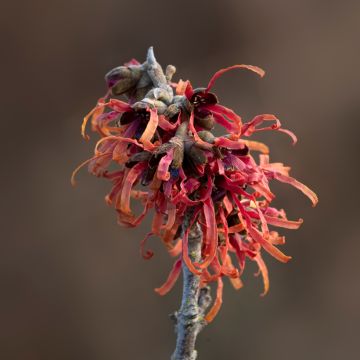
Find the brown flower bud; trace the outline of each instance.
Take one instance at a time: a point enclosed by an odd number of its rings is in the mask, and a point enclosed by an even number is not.
[[[188,155],[192,162],[196,165],[201,165],[206,163],[207,161],[207,159],[203,150],[199,148],[194,144],[186,151],[186,155]]]
[[[152,88],[145,96],[145,98],[159,100],[167,104],[170,104],[173,98],[173,94],[168,92],[166,89],[160,88]]]
[[[172,78],[176,71],[176,67],[172,65],[167,65],[165,72],[165,76],[168,82],[170,82]]]
[[[131,67],[123,66],[117,67],[108,72],[105,76],[105,79],[108,85],[111,89],[114,95],[119,95],[123,94],[128,91],[132,88],[136,86],[141,77],[143,72],[140,65],[136,66],[129,66]]]
[[[215,136],[209,131],[203,130],[198,132],[198,137],[199,135],[200,139],[211,144],[213,144],[215,141]]]
[[[164,113],[165,116],[171,119],[172,118],[176,116],[180,111],[180,109],[178,105],[176,104],[172,104],[170,105],[169,105]]]
[[[170,139],[169,143],[171,143],[174,147],[174,152],[173,157],[172,166],[177,169],[178,168],[182,165],[184,157],[184,144],[183,139],[177,136],[176,136],[171,139]]]
[[[214,128],[215,121],[213,116],[211,112],[206,113],[208,114],[203,113],[205,112],[199,113],[196,111],[194,115],[194,120],[195,124],[205,129],[210,130]]]
[[[139,101],[132,105],[132,107],[135,111],[139,111],[144,110],[148,108],[156,108],[158,113],[158,114],[162,114],[166,111],[167,107],[167,105],[161,101],[152,99],[145,98],[140,101]]]

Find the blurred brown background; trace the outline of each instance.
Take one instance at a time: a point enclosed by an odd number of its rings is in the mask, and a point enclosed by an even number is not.
[[[283,250],[295,258],[286,266],[267,256],[272,290],[265,298],[260,298],[262,280],[252,277],[256,267],[248,263],[244,288],[237,293],[226,283],[223,308],[213,324],[204,330],[198,341],[199,359],[278,359],[359,359],[360,301],[359,274],[360,233],[359,222],[359,118],[360,2],[323,0],[275,1],[117,1],[105,0],[35,1],[1,4],[1,86],[2,118],[1,122],[2,170],[0,275],[1,279],[0,358],[6,360],[80,359],[95,360],[138,359],[169,359],[175,342],[172,324],[168,317],[180,304],[180,285],[168,296],[161,298],[152,291],[167,277],[171,262],[159,242],[152,239],[149,244],[157,253],[151,261],[141,260],[138,251],[139,242],[147,231],[148,221],[135,231],[116,226],[115,213],[102,201],[110,185],[82,171],[77,188],[70,187],[69,177],[74,167],[92,154],[92,144],[81,140],[79,129],[82,117],[105,91],[103,76],[110,69],[134,57],[143,60],[148,46],[153,45],[160,63],[177,65],[177,78],[191,79],[196,86],[203,86],[217,69],[236,63],[255,64],[268,71],[263,81],[250,73],[238,71],[224,76],[215,86],[222,103],[233,108],[246,119],[261,113],[277,113],[285,127],[293,130],[300,139],[295,148],[284,134],[269,133],[258,136],[272,146],[272,159],[292,165],[292,174],[319,193],[320,203],[314,210],[307,199],[287,185],[274,184],[273,189],[279,194],[277,204],[287,210],[290,218],[304,217],[305,222],[299,231],[286,231],[287,243]]]

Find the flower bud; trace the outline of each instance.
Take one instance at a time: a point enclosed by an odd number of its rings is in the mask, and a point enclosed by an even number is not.
[[[195,165],[202,165],[206,163],[207,161],[207,159],[203,150],[197,147],[195,143],[194,143],[190,146],[186,147],[185,153]]]
[[[215,136],[209,131],[203,130],[198,132],[198,137],[199,135],[200,139],[211,144],[213,144],[215,141]]]
[[[128,91],[135,86],[140,79],[142,74],[142,70],[141,70],[140,66],[134,66],[128,67],[124,66],[120,66],[111,70],[105,75],[105,79],[109,88],[111,88],[113,95],[120,95]]]
[[[178,105],[176,104],[172,104],[168,106],[164,113],[165,116],[171,119],[172,118],[176,116],[180,111],[180,109]]]
[[[205,129],[209,130],[213,129],[215,122],[214,118],[211,112],[207,110],[201,109],[196,109],[194,112],[194,120],[195,124]]]
[[[165,76],[167,80],[168,81],[170,82],[172,78],[176,71],[176,67],[172,65],[167,65],[165,72]]]

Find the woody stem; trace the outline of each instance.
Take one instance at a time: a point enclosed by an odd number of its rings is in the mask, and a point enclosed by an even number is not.
[[[210,288],[206,287],[200,288],[200,277],[192,273],[183,261],[183,290],[181,306],[179,311],[175,314],[177,339],[176,344],[176,348],[170,360],[194,360],[198,357],[195,348],[196,337],[206,324],[204,318],[204,314],[211,301],[210,292]],[[188,240],[189,256],[192,262],[199,262],[201,259],[202,232],[199,224],[196,221],[190,230]],[[192,217],[189,212],[184,220],[182,227],[183,234],[189,226]]]

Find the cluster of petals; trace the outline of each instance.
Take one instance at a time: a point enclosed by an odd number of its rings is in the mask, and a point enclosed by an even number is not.
[[[165,283],[154,291],[162,295],[170,291],[178,278],[184,264],[195,274],[200,276],[202,286],[217,281],[217,295],[212,308],[205,317],[208,322],[213,320],[222,303],[223,278],[227,276],[236,290],[242,287],[241,276],[244,270],[246,259],[256,262],[263,279],[264,288],[263,295],[267,293],[269,286],[268,271],[261,255],[263,250],[285,264],[290,258],[277,247],[285,242],[284,236],[268,227],[296,229],[302,224],[302,219],[288,220],[284,211],[270,206],[275,196],[268,185],[272,179],[289,184],[301,191],[316,205],[317,197],[313,191],[289,175],[290,168],[280,163],[270,163],[268,147],[264,144],[250,139],[253,133],[269,130],[286,133],[296,142],[295,134],[282,128],[280,122],[274,115],[266,114],[256,116],[246,123],[232,110],[220,104],[215,94],[210,92],[217,78],[227,71],[235,69],[248,69],[263,77],[264,71],[257,67],[248,65],[236,65],[216,72],[205,88],[194,89],[189,81],[174,82],[168,77],[165,95],[160,95],[165,86],[153,80],[146,90],[161,96],[153,96],[152,101],[139,102],[134,94],[135,82],[126,87],[126,102],[114,94],[117,81],[108,76],[108,92],[85,118],[82,127],[82,134],[86,139],[86,124],[91,121],[91,129],[101,137],[95,147],[94,156],[79,166],[74,173],[85,164],[93,175],[110,180],[112,188],[105,201],[116,210],[119,223],[129,227],[138,226],[149,212],[153,213],[152,227],[141,244],[141,252],[146,259],[153,256],[152,250],[145,250],[146,240],[151,236],[159,237],[174,260],[174,264]],[[193,262],[188,250],[188,239],[191,223],[199,223],[203,233],[201,261]],[[225,129],[225,135],[217,137],[212,134],[214,123]],[[135,60],[123,65],[134,72],[142,65]],[[143,210],[137,214],[133,209],[132,201],[139,201]],[[184,219],[191,212],[190,227],[183,229]],[[252,156],[257,153],[258,161]]]

